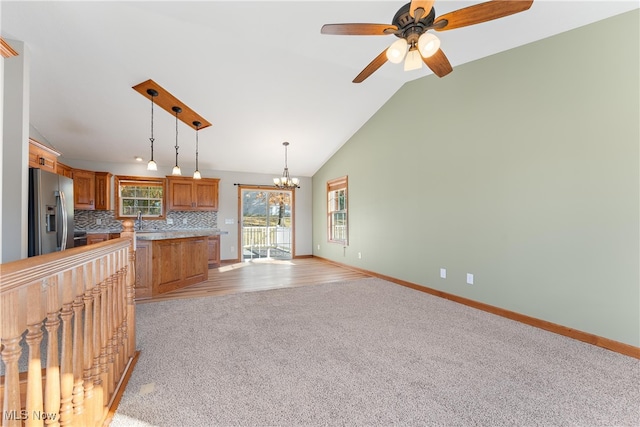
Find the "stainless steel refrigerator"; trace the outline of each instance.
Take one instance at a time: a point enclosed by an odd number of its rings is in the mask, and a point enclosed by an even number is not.
[[[28,257],[64,250],[74,246],[74,232],[73,179],[36,168],[29,168],[28,241]]]

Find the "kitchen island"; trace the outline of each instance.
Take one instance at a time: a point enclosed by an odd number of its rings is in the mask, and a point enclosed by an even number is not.
[[[219,239],[220,231],[216,229],[200,229],[196,230],[148,231],[136,232],[136,299],[142,299],[208,280],[208,270],[211,259],[216,257],[219,265]],[[212,255],[212,242],[215,247]]]

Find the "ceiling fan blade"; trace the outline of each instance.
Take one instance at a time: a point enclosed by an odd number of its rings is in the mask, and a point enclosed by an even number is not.
[[[359,73],[353,81],[353,83],[360,83],[363,81],[379,68],[386,62],[387,62],[387,58],[386,53],[387,49],[385,49]]]
[[[397,26],[389,24],[379,24],[357,23],[344,23],[342,24],[326,24],[322,26],[321,31],[322,34],[337,35],[383,35],[392,34],[398,30]]]
[[[427,58],[423,57],[423,62],[439,77],[443,77],[448,74],[452,71],[452,67],[448,59],[442,50],[438,49],[435,54]]]
[[[416,18],[417,21],[429,14],[434,4],[435,0],[412,0],[410,7],[409,12],[411,16]],[[416,17],[415,10],[420,8],[423,9],[422,13]]]
[[[494,0],[463,8],[440,16],[434,21],[433,28],[437,31],[444,31],[476,24],[500,18],[528,10],[532,4],[534,0]]]

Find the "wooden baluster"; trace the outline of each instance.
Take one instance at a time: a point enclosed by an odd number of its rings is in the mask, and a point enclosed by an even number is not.
[[[121,357],[120,339],[122,335],[120,317],[120,295],[121,275],[118,269],[116,271],[114,285],[114,302],[113,311],[114,315],[113,326],[113,350],[115,370],[116,375],[115,376],[116,384],[121,375],[123,366]],[[118,264],[118,254],[114,254],[115,258],[114,268],[117,268]]]
[[[102,304],[101,293],[101,288],[99,283],[100,277],[99,270],[99,265],[94,265],[96,269],[94,279],[95,285],[92,294],[94,303],[93,316],[93,335],[92,339],[93,345],[93,369],[92,374],[94,386],[94,397],[95,401],[94,410],[94,420],[96,424],[101,422],[104,404],[104,385],[102,380],[101,355],[101,308]]]
[[[106,286],[107,304],[105,315],[106,325],[105,337],[106,353],[107,372],[108,396],[110,397],[114,391],[115,387],[115,372],[113,340],[113,317],[114,295],[113,296],[114,281],[113,274],[109,274],[108,278],[105,282]],[[108,268],[110,265],[109,261],[107,261]],[[110,272],[109,267],[106,271]]]
[[[1,312],[0,334],[2,338],[1,342],[3,347],[1,353],[1,357],[5,367],[4,399],[2,420],[3,426],[13,427],[17,427],[21,425],[21,410],[19,376],[18,360],[20,356],[21,352],[20,342],[22,333],[24,329],[21,324],[21,318],[23,314],[19,313],[20,303],[25,301],[17,292],[9,292],[1,296],[0,304]]]
[[[44,410],[47,417],[44,423],[48,426],[59,426],[60,394],[60,372],[58,352],[58,330],[60,323],[58,312],[59,299],[58,290],[58,278],[55,276],[50,278],[46,281],[47,315],[45,323],[45,328],[47,332],[47,355]]]
[[[93,293],[94,286],[93,269],[93,263],[90,262],[85,265],[84,274],[85,291],[82,297],[85,309],[84,316],[83,378],[85,408],[86,412],[84,425],[90,426],[95,424],[95,398],[94,394],[93,359],[93,302],[94,298]]]
[[[109,382],[110,386],[109,393],[110,397],[115,389],[117,379],[119,378],[119,366],[117,365],[116,348],[117,326],[116,321],[117,275],[115,272],[114,254],[110,254],[107,258],[107,269],[109,276],[109,280],[107,284],[107,289],[109,305],[107,314],[108,320],[107,352],[109,368]]]
[[[73,270],[72,278],[74,291],[73,292],[74,298],[72,306],[74,314],[73,319],[73,351],[72,355],[73,377],[73,388],[72,395],[73,415],[74,425],[83,426],[87,424],[85,415],[83,378],[84,342],[82,323],[83,310],[84,306],[83,298],[84,292],[84,268],[80,266]]]
[[[62,293],[62,308],[60,312],[60,316],[62,323],[61,357],[60,366],[61,381],[60,388],[61,395],[60,408],[60,426],[70,426],[73,418],[73,387],[74,383],[73,372],[73,367],[72,318],[73,314],[72,305],[73,293],[72,275],[72,271],[68,270],[62,274],[62,277],[59,283]]]
[[[119,277],[118,284],[118,347],[120,358],[120,363],[123,373],[127,363],[125,340],[125,318],[126,296],[126,290],[125,286],[126,280],[126,266],[125,251],[122,250],[118,252]]]
[[[106,260],[103,258],[99,260],[100,268],[100,276],[101,280],[99,286],[101,304],[100,305],[100,374],[102,383],[103,393],[102,412],[101,417],[108,409],[107,407],[110,395],[109,369],[108,365],[107,344],[107,338],[109,329],[108,314],[109,302],[107,292],[108,287],[107,282]]]
[[[22,414],[21,411],[20,394],[19,375],[18,362],[21,352],[20,341],[22,336],[18,335],[17,337],[2,339],[3,348],[1,354],[5,367],[5,373],[3,419],[3,426],[20,426]]]
[[[121,232],[121,237],[130,239],[130,244],[127,256],[128,256],[127,276],[125,284],[126,288],[126,326],[127,350],[126,355],[127,359],[132,358],[136,350],[135,315],[135,270],[136,244],[135,233],[132,220],[125,220],[123,223],[123,232]]]
[[[43,420],[38,417],[34,417],[33,414],[39,414],[43,413],[42,367],[40,344],[44,335],[42,331],[42,323],[28,325],[28,332],[26,336],[26,342],[28,346],[28,379],[25,411],[28,415],[25,425],[29,427],[39,427],[43,426]]]
[[[31,285],[27,290],[27,301],[29,301],[29,308],[26,314],[27,318],[28,330],[25,340],[28,346],[28,373],[26,401],[25,409],[28,416],[25,425],[28,427],[42,427],[44,423],[43,418],[34,416],[34,414],[44,414],[43,400],[42,365],[40,344],[44,335],[42,329],[43,311],[43,295],[40,283],[36,285]]]
[[[120,357],[120,364],[123,370],[123,372],[127,362],[126,358],[125,333],[125,317],[126,291],[125,287],[126,277],[126,261],[124,257],[126,251],[122,250],[118,252],[119,279],[118,284],[118,346]]]

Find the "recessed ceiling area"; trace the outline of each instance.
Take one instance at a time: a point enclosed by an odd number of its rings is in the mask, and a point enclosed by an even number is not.
[[[131,164],[137,155],[149,160],[149,101],[131,88],[136,84],[152,79],[213,124],[199,133],[199,169],[278,174],[282,167],[282,141],[289,141],[288,158],[292,176],[311,176],[406,82],[420,78],[439,80],[428,68],[404,72],[401,64],[387,63],[360,85],[351,81],[377,55],[395,40],[395,36],[333,36],[319,33],[323,24],[345,22],[390,23],[403,1],[171,1],[149,2],[49,1],[43,2],[1,1],[1,33],[4,40],[25,42],[30,64],[30,125],[67,159]],[[501,19],[437,34],[454,69],[469,62],[637,8],[638,1],[554,1],[536,0],[528,11]],[[155,118],[155,162],[169,171],[174,161],[175,118],[159,110]],[[195,153],[193,130],[184,126],[181,131],[181,157],[187,166]],[[480,2],[436,0],[436,16]],[[429,102],[428,94],[416,94],[416,102]]]

